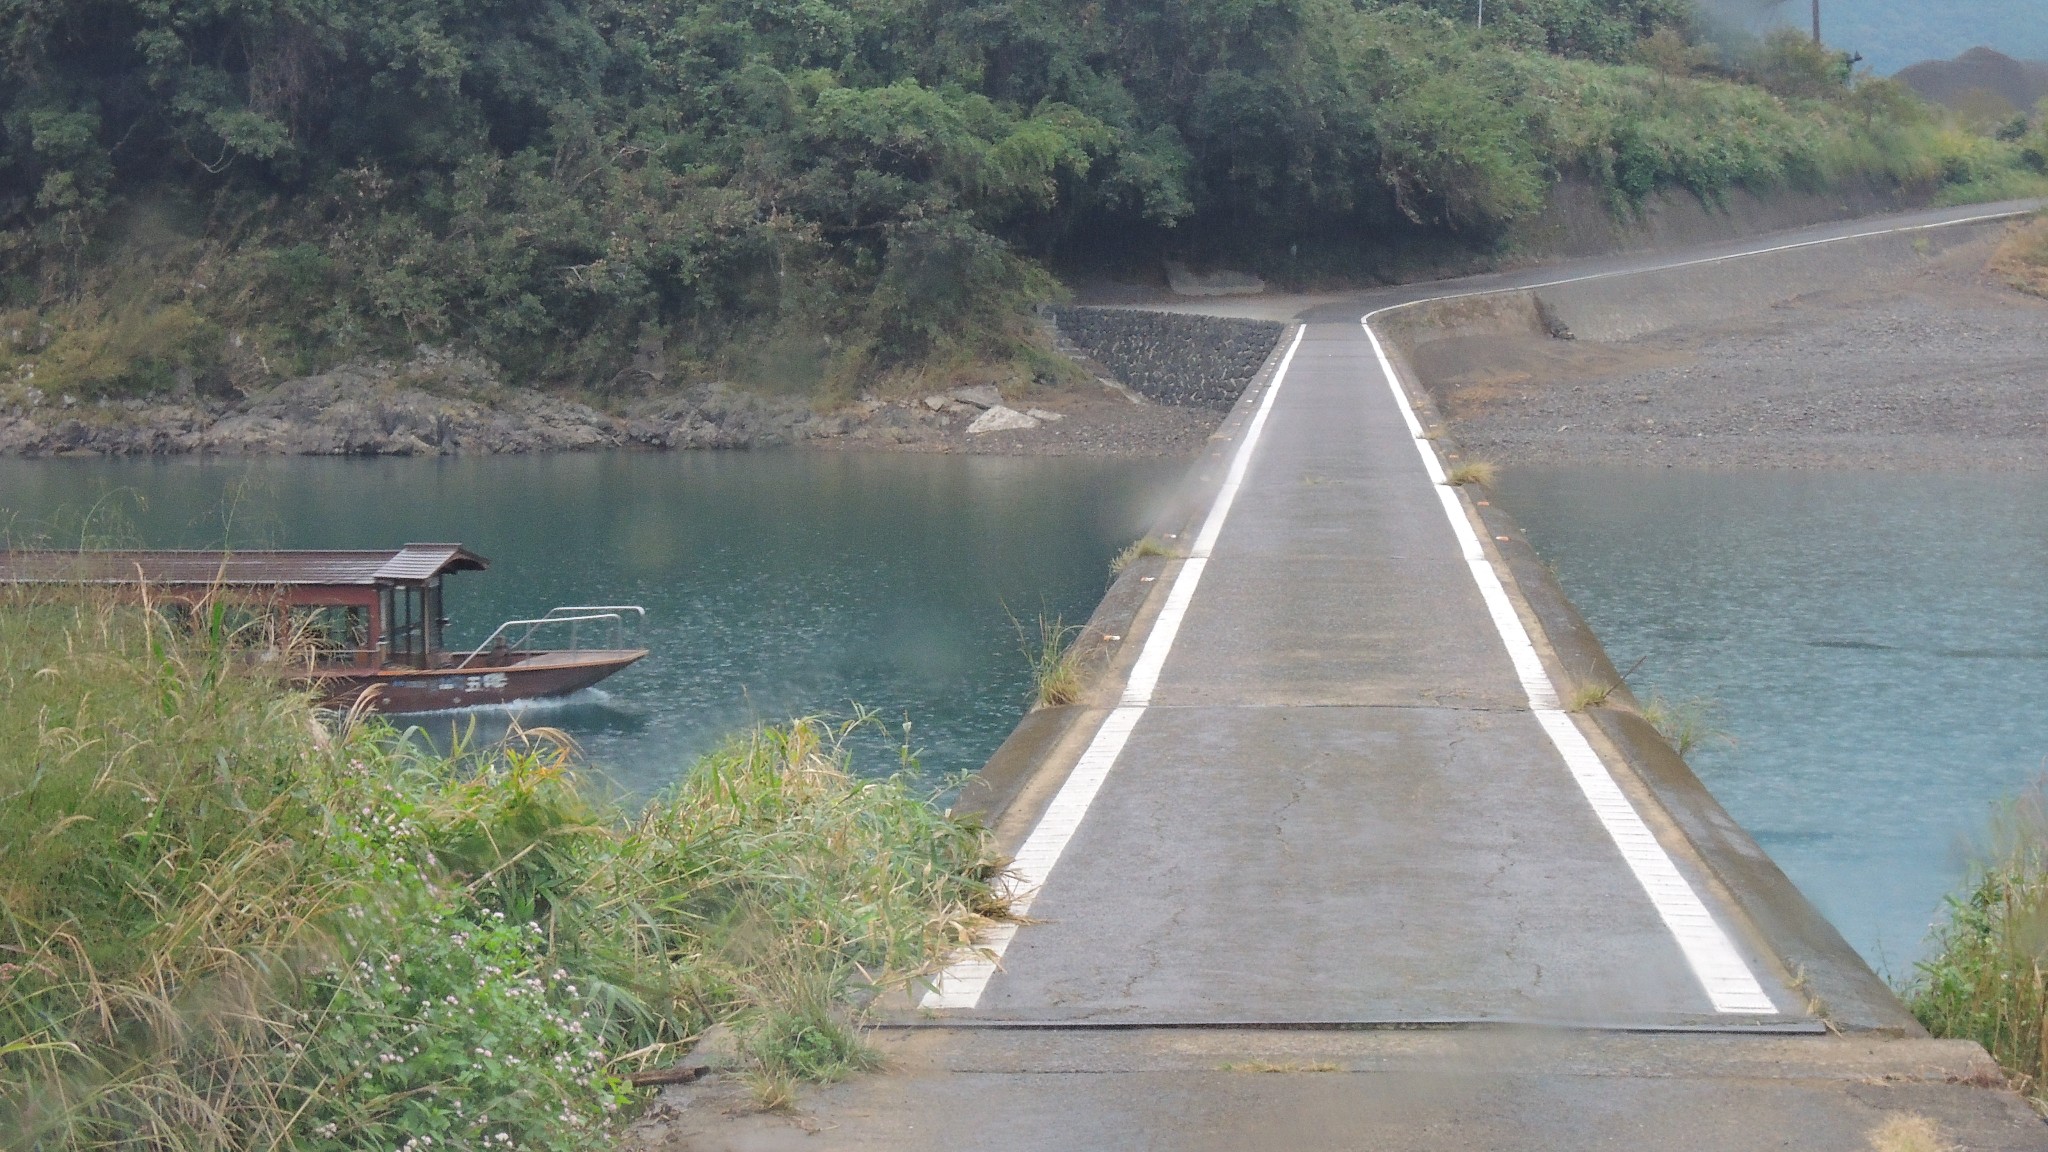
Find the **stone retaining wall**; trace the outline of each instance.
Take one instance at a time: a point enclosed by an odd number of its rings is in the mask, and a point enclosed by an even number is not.
[[[1095,307],[1061,307],[1049,310],[1061,343],[1096,363],[1133,392],[1160,403],[1228,410],[1259,370],[1287,326],[1274,322]]]

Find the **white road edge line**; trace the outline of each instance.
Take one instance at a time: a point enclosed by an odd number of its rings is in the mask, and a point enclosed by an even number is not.
[[[1677,270],[1740,260],[1856,240],[2012,219],[2036,214],[2039,208],[2009,209],[1940,221],[1875,229],[1678,262],[1646,268],[1589,273],[1530,284],[1479,289],[1407,301],[1378,309],[1368,314],[1365,320],[1393,311],[1423,304],[1542,289],[1596,280]]]
[[[1295,333],[1249,423],[1222,484],[1135,662],[1118,705],[1111,711],[1018,852],[1002,884],[1012,912],[1023,918],[1075,833],[1151,699],[1160,674],[1248,468],[1266,422],[1307,327],[1297,323]],[[923,1009],[972,1009],[976,1006],[1018,929],[1012,922],[986,930],[973,946],[958,950],[918,1003]]]
[[[1461,501],[1445,474],[1371,324],[1376,311],[1360,321],[1407,425],[1494,624],[1505,645],[1534,715],[1679,946],[1718,1014],[1774,1014],[1778,1011],[1734,946],[1616,783],[1610,772],[1560,703],[1555,689]]]
[[[2005,210],[1951,220],[1876,229],[1640,269],[1599,272],[1531,284],[1466,291],[1404,302],[1369,312],[1359,320],[1461,547],[1468,565],[1536,717],[1596,814],[1674,937],[1718,1014],[1775,1014],[1778,1010],[1729,938],[1642,819],[1559,700],[1558,696],[1463,504],[1444,471],[1371,323],[1379,316],[1405,308],[1472,297],[1530,291],[1593,280],[1702,266],[1848,241],[2013,218],[2029,212]]]

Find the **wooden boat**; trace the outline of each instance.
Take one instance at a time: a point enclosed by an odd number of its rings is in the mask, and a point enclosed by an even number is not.
[[[444,578],[456,572],[485,570],[490,561],[457,544],[416,543],[391,551],[83,551],[19,550],[0,552],[0,583],[79,584],[131,590],[158,606],[224,603],[265,626],[261,646],[306,665],[299,678],[313,685],[324,703],[342,708],[357,705],[388,712],[419,712],[567,695],[598,682],[645,657],[648,650],[627,644],[628,624],[635,633],[645,610],[633,605],[562,606],[538,617],[504,622],[474,649],[449,648],[445,642]],[[565,647],[537,648],[537,639],[566,637]],[[594,634],[604,645],[585,647],[584,638]]]

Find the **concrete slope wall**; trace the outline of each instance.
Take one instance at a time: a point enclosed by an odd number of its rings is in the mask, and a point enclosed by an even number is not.
[[[1785,301],[1814,292],[1908,279],[1940,253],[2005,227],[2003,221],[1816,244],[1739,258],[1560,285],[1532,291],[1546,316],[1553,318],[1577,338],[1610,341],[1639,337],[1681,325],[1706,325],[1760,312]]]
[[[1779,190],[1762,195],[1740,188],[1730,189],[1710,203],[1682,189],[1664,189],[1652,195],[1634,212],[1618,216],[1610,207],[1606,193],[1585,179],[1567,178],[1554,187],[1542,213],[1516,225],[1509,238],[1510,247],[1522,256],[1550,258],[1630,252],[1707,243],[1924,207],[1932,197],[1933,187],[1899,189],[1859,180],[1819,192]]]
[[[1543,334],[1572,339],[1621,342],[1682,326],[1710,325],[1764,312],[1779,304],[1814,292],[1899,281],[1913,276],[1942,253],[2006,227],[2002,220],[1790,247],[1757,255],[1711,260],[1640,273],[1575,280],[1533,288],[1449,298],[1417,304],[1387,315],[1378,325],[1403,354],[1435,340],[1483,335]]]

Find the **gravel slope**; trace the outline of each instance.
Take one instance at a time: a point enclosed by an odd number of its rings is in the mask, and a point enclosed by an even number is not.
[[[1527,336],[1459,338],[1423,345],[1414,358],[1469,455],[1507,463],[1609,462],[1699,467],[2048,469],[2048,302],[2007,289],[1982,271],[1990,243],[1960,248],[1909,281],[1876,289],[1855,287],[1797,299],[1750,318],[1708,329],[1681,329],[1611,344]]]

